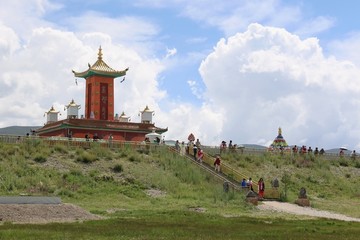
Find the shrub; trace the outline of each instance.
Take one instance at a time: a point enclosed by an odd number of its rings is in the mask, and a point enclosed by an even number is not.
[[[98,174],[99,176],[99,171],[97,170],[92,170],[89,172],[89,176],[93,178],[95,178]]]
[[[45,161],[48,159],[45,159],[47,158],[41,155],[36,155],[33,160],[36,162],[41,163],[47,162]]]
[[[74,193],[71,191],[67,189],[61,189],[58,193],[57,191],[57,195],[61,196],[74,197]]]
[[[114,180],[113,176],[108,175],[104,174],[103,175],[97,176],[95,178],[96,181],[100,181],[111,182]]]
[[[131,156],[127,159],[131,162],[140,162],[140,158],[137,156],[133,155]]]
[[[111,150],[110,150],[107,148],[103,147],[100,145],[94,144],[96,145],[93,145],[91,149],[91,153],[96,156],[101,158],[105,158],[111,160],[112,158],[112,154]]]
[[[252,162],[252,159],[248,156],[246,156],[245,159],[246,162]]]
[[[341,158],[339,162],[340,166],[348,167],[349,165],[348,161],[345,159]]]
[[[122,158],[126,157],[129,155],[125,152],[123,151],[119,153],[119,157]]]
[[[119,173],[123,171],[123,166],[120,164],[116,164],[112,169],[114,172]]]
[[[76,161],[88,164],[89,163],[91,163],[97,160],[98,160],[97,157],[87,152],[84,152],[80,154],[76,159]]]
[[[54,146],[54,150],[57,152],[62,153],[67,153],[68,152],[65,146],[63,145],[58,144]]]
[[[356,161],[354,167],[356,168],[360,168],[360,161]]]
[[[302,168],[309,168],[313,166],[313,161],[312,163],[311,159],[304,158],[302,159],[303,158],[298,158],[296,161],[295,165],[297,166],[295,167]]]

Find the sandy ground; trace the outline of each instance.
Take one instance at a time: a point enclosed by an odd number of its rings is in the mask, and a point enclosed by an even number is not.
[[[263,201],[258,205],[258,209],[262,210],[273,211],[288,213],[298,215],[303,215],[307,216],[324,218],[340,220],[345,221],[349,221],[360,222],[360,218],[356,218],[350,217],[340,214],[334,213],[327,211],[318,210],[310,207],[302,207],[295,204],[281,202],[271,201]]]
[[[20,223],[32,223],[37,224],[41,223],[58,222],[76,222],[90,220],[96,220],[101,219],[101,217],[90,213],[79,207],[71,204],[0,204],[0,224],[5,222]]]

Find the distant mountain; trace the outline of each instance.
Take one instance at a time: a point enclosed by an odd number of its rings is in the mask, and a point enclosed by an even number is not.
[[[335,148],[331,149],[325,150],[326,153],[333,154],[339,154],[340,152],[340,148]],[[343,150],[344,154],[346,155],[350,155],[352,151],[350,150]]]
[[[0,128],[0,135],[11,135],[24,136],[28,133],[31,134],[31,131],[37,129],[41,127],[42,126],[8,126],[10,127]]]
[[[264,150],[262,149],[267,149],[267,147],[265,146],[260,145],[256,144],[239,144],[236,146],[240,147],[242,146],[246,148],[255,149],[259,149]]]

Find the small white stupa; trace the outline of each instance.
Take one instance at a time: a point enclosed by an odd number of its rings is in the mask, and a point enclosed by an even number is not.
[[[45,112],[45,113],[47,116],[47,124],[51,123],[56,122],[58,121],[58,117],[59,111],[56,111],[53,106],[52,106],[48,112]]]
[[[81,107],[81,106],[76,104],[74,100],[72,98],[72,101],[64,108],[67,109],[67,118],[70,119],[77,119],[78,117],[79,110]]]
[[[130,121],[130,117],[128,116],[126,116],[126,115],[123,111],[119,118],[119,121],[122,122],[129,122]]]
[[[153,124],[152,123],[152,118],[154,115],[154,111],[150,110],[148,106],[147,105],[143,111],[140,111],[141,117],[141,123]]]

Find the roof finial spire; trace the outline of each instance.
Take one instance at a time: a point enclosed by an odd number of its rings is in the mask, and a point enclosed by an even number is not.
[[[100,44],[98,55],[98,60],[102,60],[102,49]]]

